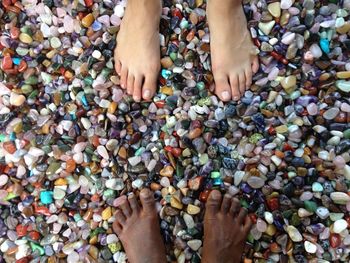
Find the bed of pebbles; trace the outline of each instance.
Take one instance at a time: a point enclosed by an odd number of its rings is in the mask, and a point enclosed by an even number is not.
[[[222,103],[212,92],[213,77],[210,71],[209,32],[205,17],[205,0],[165,0],[160,28],[161,40],[162,68],[159,79],[159,90],[152,102],[135,103],[123,93],[113,67],[113,52],[126,1],[112,0],[42,0],[2,0],[0,6],[0,262],[20,262],[124,262],[126,257],[118,238],[111,229],[115,208],[112,203],[120,195],[150,187],[155,193],[161,219],[161,228],[168,247],[169,260],[180,262],[200,262],[203,210],[210,189],[215,188],[239,197],[255,223],[248,238],[245,262],[349,262],[350,244],[350,44],[350,0],[291,0],[271,1],[244,0],[244,6],[254,43],[260,50],[260,70],[254,77],[253,86],[238,103]]]

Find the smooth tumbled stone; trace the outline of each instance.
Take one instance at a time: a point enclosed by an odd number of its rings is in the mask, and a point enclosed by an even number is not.
[[[262,188],[264,186],[265,182],[262,178],[254,176],[252,176],[248,178],[247,182],[252,188],[257,189]]]
[[[281,13],[281,8],[279,0],[278,2],[274,2],[269,4],[268,6],[268,10],[271,14],[273,16],[277,18],[280,17]]]
[[[269,35],[272,29],[275,24],[275,21],[274,20],[269,22],[263,23],[265,22],[260,22],[258,25],[259,29],[266,35]]]
[[[27,44],[31,44],[33,41],[32,37],[29,35],[25,33],[21,33],[19,36],[20,41]]]
[[[281,9],[288,9],[292,6],[294,1],[290,0],[281,0]]]
[[[350,201],[350,196],[347,194],[343,192],[332,192],[330,195],[330,197],[333,201],[335,204],[346,205],[346,203]]]
[[[197,251],[202,245],[202,241],[198,239],[193,239],[195,240],[191,240],[187,242],[187,244],[193,251]]]
[[[327,208],[323,207],[318,207],[316,210],[316,214],[322,219],[326,219],[329,215],[329,210]]]
[[[314,182],[312,186],[312,191],[315,192],[321,192],[323,191],[323,187],[322,184],[321,184],[318,182]]]
[[[346,92],[350,92],[350,81],[340,80],[338,81],[336,81],[336,87],[342,91]]]
[[[304,244],[305,250],[309,253],[313,254],[316,253],[317,249],[317,246],[314,244],[308,241],[305,241]]]
[[[8,181],[9,177],[5,174],[1,174],[3,175],[0,175],[0,186],[4,186]]]
[[[103,158],[107,160],[109,159],[109,156],[107,151],[105,147],[101,145],[100,144],[97,148],[97,151],[99,155]]]
[[[334,233],[338,233],[338,234],[340,233],[347,228],[348,224],[346,220],[342,219],[338,219],[340,220],[335,221],[333,225],[333,231]]]
[[[332,108],[328,109],[328,110],[324,112],[323,117],[328,120],[332,120],[333,119],[337,116],[340,111],[339,108]]]
[[[281,84],[284,89],[289,89],[295,86],[296,84],[296,76],[292,75],[290,76],[289,76],[285,78],[281,81]]]
[[[57,37],[52,37],[50,40],[50,44],[52,48],[56,49],[60,47],[62,43],[61,42],[59,38]]]
[[[24,95],[18,94],[14,92],[11,92],[10,99],[10,104],[14,106],[20,106],[24,103],[26,99]]]
[[[293,226],[289,225],[288,227],[287,225],[287,232],[289,236],[292,240],[292,241],[297,242],[299,242],[303,240],[303,238],[299,231],[298,230],[298,229]]]
[[[314,58],[320,58],[322,55],[322,51],[318,44],[315,44],[315,43],[311,45],[309,50],[310,50],[311,53]]]

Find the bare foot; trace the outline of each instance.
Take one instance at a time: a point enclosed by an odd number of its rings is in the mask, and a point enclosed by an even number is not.
[[[228,101],[232,99],[237,101],[251,85],[252,81],[252,75],[258,71],[259,65],[258,59],[256,55],[252,55],[252,51],[254,47],[249,31],[247,29],[247,23],[240,0],[209,0],[207,6],[207,14],[210,31],[211,41],[211,52],[212,70],[214,75],[215,85],[215,93],[222,101]]]
[[[127,262],[136,263],[165,263],[166,261],[165,247],[161,236],[158,218],[153,193],[147,189],[143,189],[140,194],[141,206],[138,202],[134,194],[129,195],[128,197],[124,196],[120,197],[117,203],[120,209],[116,213],[116,219],[113,225],[113,229],[121,240],[129,261]]]
[[[115,69],[121,78],[121,87],[127,89],[127,93],[133,96],[134,101],[140,101],[141,99],[150,100],[154,95],[156,90],[159,70],[160,70],[160,50],[159,27],[161,11],[162,9],[160,0],[129,0],[126,9],[117,38],[117,45],[115,51]]]
[[[236,263],[240,262],[244,249],[246,238],[251,228],[252,224],[251,220],[247,215],[247,210],[240,207],[239,200],[231,197],[227,193],[222,200],[221,192],[214,190],[210,193],[206,206],[206,209],[204,221],[204,239],[202,263]]]

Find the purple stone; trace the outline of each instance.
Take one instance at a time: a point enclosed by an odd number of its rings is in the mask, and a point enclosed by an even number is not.
[[[317,103],[318,100],[317,97],[309,95],[307,95],[299,97],[296,101],[296,103],[303,106],[303,107],[307,107],[310,103]]]

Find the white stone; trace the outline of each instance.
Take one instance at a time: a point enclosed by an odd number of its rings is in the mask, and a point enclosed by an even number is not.
[[[287,225],[287,232],[289,236],[292,240],[292,241],[297,242],[301,242],[303,239],[302,235],[300,233],[297,228],[296,228],[293,226],[289,225],[288,227]]]
[[[264,212],[264,218],[268,224],[272,224],[274,220],[273,218],[273,214],[270,212],[266,212],[268,211]]]
[[[202,241],[198,239],[194,239],[196,240],[191,240],[187,242],[187,244],[193,251],[197,251],[202,245]]]
[[[97,151],[101,157],[107,160],[109,159],[109,155],[105,147],[101,145],[100,144],[97,148]]]
[[[333,231],[334,233],[338,233],[338,234],[345,230],[346,229],[348,225],[346,220],[342,219],[338,219],[340,220],[335,221],[333,225]]]
[[[125,12],[124,7],[120,5],[116,5],[114,9],[114,13],[117,17],[121,18],[123,17]]]
[[[317,249],[317,246],[314,244],[308,241],[305,241],[304,244],[305,250],[309,253],[313,254],[316,253]]]

